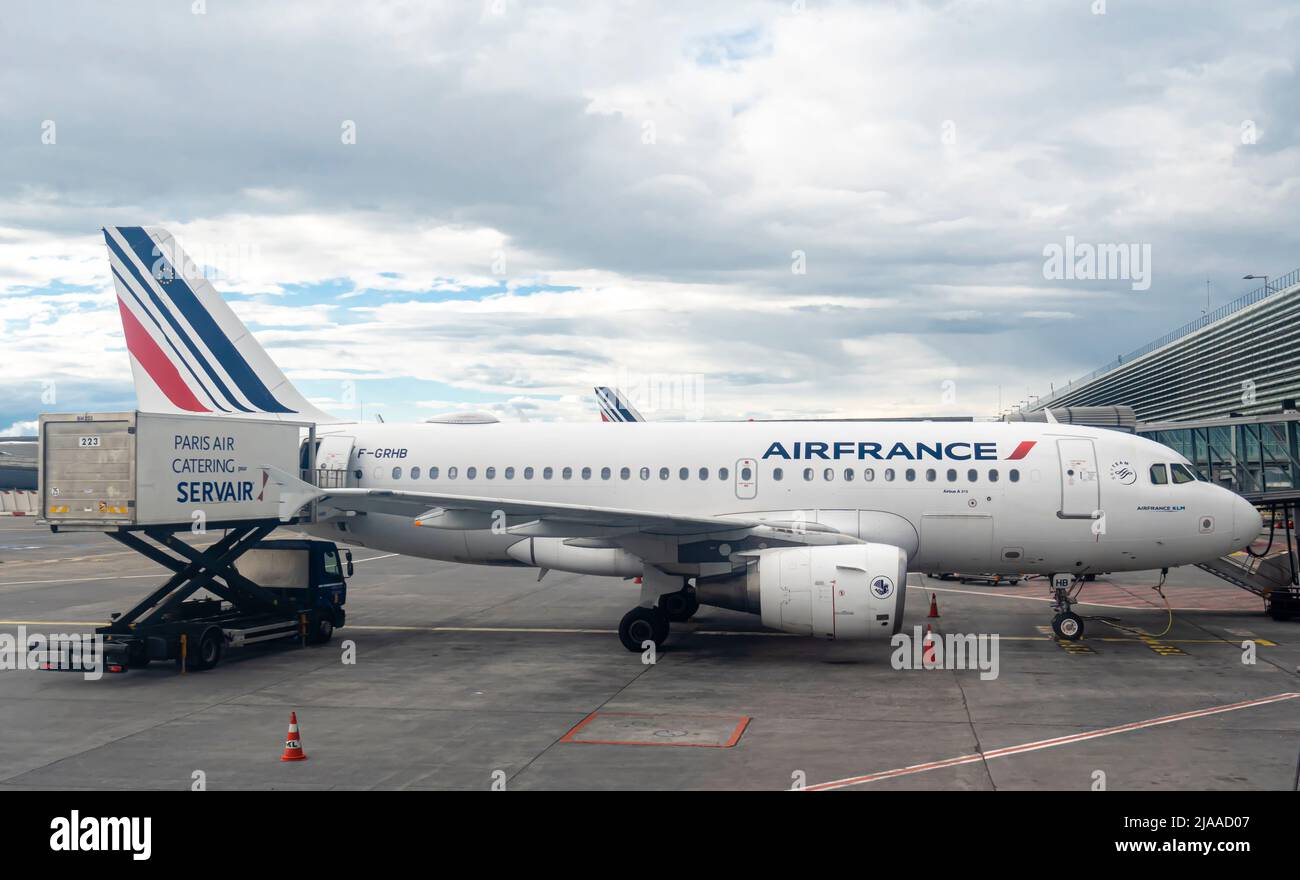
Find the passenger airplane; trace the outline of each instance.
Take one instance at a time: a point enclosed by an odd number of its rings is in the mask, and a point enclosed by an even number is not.
[[[298,392],[165,230],[112,226],[104,231],[141,410],[265,418],[317,424],[317,449],[303,449],[304,466],[314,462],[319,486],[275,470],[286,519],[314,500],[320,517],[305,531],[389,552],[474,564],[521,566],[642,581],[638,602],[619,623],[620,640],[632,652],[665,641],[671,622],[688,620],[702,604],[755,613],[769,627],[803,635],[849,639],[888,638],[901,627],[908,571],[951,570],[1051,574],[1057,635],[1077,640],[1084,623],[1070,608],[1087,573],[1159,569],[1203,561],[1244,548],[1258,535],[1262,519],[1252,504],[1223,488],[1200,480],[1187,460],[1165,446],[1128,433],[1051,423],[901,422],[634,422],[614,437],[590,424],[502,424],[490,419],[450,419],[412,425],[347,423],[319,411]]]

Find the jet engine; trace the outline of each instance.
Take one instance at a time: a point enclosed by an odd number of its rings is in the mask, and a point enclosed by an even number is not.
[[[907,554],[899,547],[887,544],[867,543],[863,544],[780,548],[760,551],[749,557],[743,567],[725,575],[696,578],[696,598],[702,604],[759,614],[765,626],[796,634],[843,639],[887,638],[900,631],[906,592]]]

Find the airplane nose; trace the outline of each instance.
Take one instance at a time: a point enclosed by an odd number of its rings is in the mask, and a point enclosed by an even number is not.
[[[1238,495],[1234,500],[1233,517],[1234,526],[1233,530],[1234,546],[1243,549],[1248,546],[1257,538],[1262,529],[1262,516],[1255,506]]]

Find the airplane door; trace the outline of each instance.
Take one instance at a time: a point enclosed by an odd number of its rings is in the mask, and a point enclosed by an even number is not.
[[[1059,439],[1058,443],[1061,477],[1061,504],[1059,515],[1064,518],[1091,518],[1100,508],[1100,482],[1098,478],[1096,458],[1093,442],[1087,439]]]
[[[735,490],[737,498],[744,500],[755,499],[757,490],[757,468],[755,459],[746,458],[737,461],[735,468]]]
[[[316,453],[317,484],[333,488],[339,488],[348,485],[346,471],[349,464],[355,438],[351,436],[327,435],[320,439]]]

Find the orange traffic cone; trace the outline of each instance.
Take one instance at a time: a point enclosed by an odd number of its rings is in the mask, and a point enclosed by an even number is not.
[[[922,662],[923,668],[935,668],[937,664],[936,650],[931,625],[927,624],[927,628],[923,643]]]
[[[296,716],[296,712],[291,712],[291,716],[283,754],[280,761],[298,761],[307,759],[302,747]]]
[[[932,592],[931,601],[928,616],[928,618],[939,618],[940,616],[937,606],[937,601],[936,594]]]

